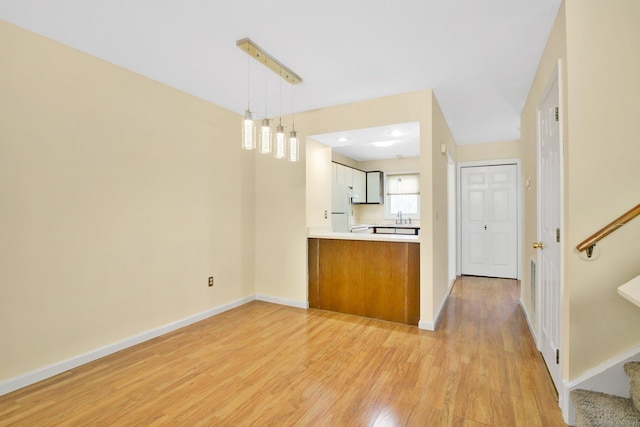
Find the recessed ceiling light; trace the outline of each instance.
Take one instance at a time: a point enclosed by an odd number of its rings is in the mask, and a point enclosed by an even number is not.
[[[347,137],[344,136],[337,138],[337,141],[343,143],[345,143],[349,141],[350,139]]]
[[[397,137],[405,135],[406,132],[402,130],[398,129],[396,129],[388,133],[388,135],[393,137]]]
[[[395,141],[381,141],[377,142],[375,142],[372,144],[378,147],[388,147],[393,145]]]

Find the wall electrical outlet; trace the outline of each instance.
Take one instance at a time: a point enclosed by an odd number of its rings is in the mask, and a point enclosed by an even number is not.
[[[210,287],[214,286],[214,277],[212,276],[208,278],[208,286]]]

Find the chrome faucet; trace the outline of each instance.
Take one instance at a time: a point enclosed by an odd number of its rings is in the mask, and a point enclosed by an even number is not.
[[[399,219],[397,221],[396,219],[396,224],[402,224],[402,212],[400,211],[399,210],[397,215]]]

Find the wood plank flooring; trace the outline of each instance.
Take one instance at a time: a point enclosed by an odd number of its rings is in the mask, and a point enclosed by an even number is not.
[[[463,277],[456,282],[436,332],[424,331],[412,326],[313,309],[304,310],[256,301],[6,395],[0,397],[0,426],[152,426],[156,425],[223,426],[565,426],[546,369],[530,335],[518,302],[518,282],[510,280]]]

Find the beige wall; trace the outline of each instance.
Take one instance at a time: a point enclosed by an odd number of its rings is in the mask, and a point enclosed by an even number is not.
[[[457,161],[462,163],[466,162],[485,161],[503,159],[516,159],[521,157],[521,146],[520,141],[517,140],[513,141],[505,141],[489,143],[479,144],[461,145],[456,148],[456,156]]]
[[[523,262],[526,267],[535,254],[529,243],[536,240],[536,108],[558,59],[563,59],[561,81],[563,89],[561,112],[564,128],[564,221],[562,225],[565,248],[563,254],[564,271],[562,343],[563,379],[571,380],[617,355],[640,345],[640,329],[632,326],[640,324],[640,309],[618,296],[616,287],[640,274],[639,252],[640,219],[636,219],[599,243],[596,248],[597,259],[585,262],[574,248],[578,243],[618,216],[637,204],[640,191],[640,169],[636,166],[640,153],[640,121],[640,87],[637,77],[640,73],[640,54],[636,41],[640,39],[640,3],[630,0],[612,2],[567,0],[560,10],[522,113],[522,129],[523,175],[532,177],[532,189],[525,192],[525,250]],[[523,286],[522,298],[527,310],[531,310],[531,296],[527,286]],[[525,268],[524,285],[529,283],[529,270]]]
[[[640,2],[634,0],[592,1],[567,0],[566,7],[568,106],[568,136],[565,203],[567,232],[566,269],[567,293],[570,299],[570,366],[569,377],[573,378],[613,356],[640,344],[640,309],[619,296],[615,288],[640,274],[638,258],[640,251],[640,217],[597,244],[600,258],[591,262],[582,261],[574,252],[575,245],[638,203],[640,192],[640,119],[640,48]]]
[[[239,115],[0,21],[0,260],[0,381],[5,380],[253,294],[254,236],[254,153],[241,151],[238,139]],[[215,276],[215,287],[207,288],[207,276]]]
[[[432,99],[432,127],[433,143],[431,148],[432,180],[432,197],[431,232],[433,236],[431,258],[433,265],[433,316],[438,315],[437,311],[445,301],[449,291],[449,276],[448,272],[449,264],[448,258],[449,254],[448,221],[449,217],[448,210],[448,155],[441,152],[441,147],[444,143],[447,153],[455,152],[455,142],[435,96]]]

